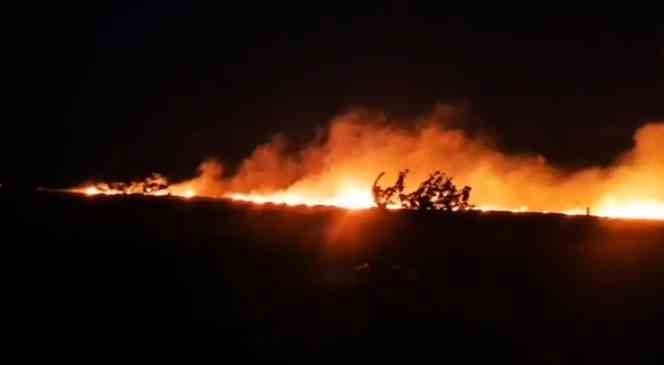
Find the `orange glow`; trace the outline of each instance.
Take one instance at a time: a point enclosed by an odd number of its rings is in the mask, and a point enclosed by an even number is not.
[[[100,193],[98,189],[97,191],[97,188],[93,186],[89,186],[91,187],[87,187],[84,191],[85,194],[90,196],[99,194]]]
[[[277,193],[264,195],[258,194],[252,194],[232,193],[223,196],[233,200],[250,202],[258,204],[272,203],[275,204],[282,204],[290,206],[304,205],[305,206],[334,206],[349,209],[366,209],[375,206],[369,189],[363,189],[359,188],[350,188],[342,192],[338,195],[329,198],[291,194],[286,193],[282,194]]]
[[[664,220],[664,202],[648,201],[631,201],[620,203],[613,201],[609,201],[597,211],[597,215],[607,217],[645,219],[657,219]]]
[[[281,204],[289,206],[331,206],[349,209],[367,209],[375,206],[369,189],[358,185],[346,189],[339,194],[328,198],[313,195],[309,196],[280,192],[269,194],[259,194],[229,193],[221,196],[232,200],[248,202],[256,204]],[[614,199],[607,199],[596,211],[592,211],[593,215],[603,217],[638,219],[657,219],[664,220],[664,202],[650,201],[632,201],[619,203]],[[537,212],[542,213],[551,213],[551,211],[541,210],[530,210],[527,206],[511,207],[504,207],[493,205],[481,205],[474,208],[479,211],[486,212],[499,211],[517,213]],[[84,188],[70,190],[74,192],[82,193],[88,196],[101,195],[119,195],[128,193],[115,189],[101,189],[96,186],[89,186]],[[569,215],[586,215],[584,207],[566,210],[558,213]],[[188,199],[198,196],[194,190],[189,189],[172,195],[178,196]],[[145,191],[143,195],[169,195],[171,192],[155,191]],[[399,205],[391,205],[388,209],[400,209]],[[106,186],[105,183],[98,186]]]
[[[387,171],[382,184],[389,185],[395,181],[397,172],[406,168],[412,171],[406,181],[406,190],[411,191],[432,172],[439,170],[451,175],[458,186],[468,185],[472,187],[470,201],[479,211],[546,212],[580,215],[588,214],[606,217],[664,219],[664,126],[663,122],[646,124],[635,132],[633,148],[616,157],[608,166],[592,166],[577,170],[563,169],[549,162],[541,155],[506,153],[498,149],[495,142],[487,136],[470,135],[464,131],[448,127],[450,121],[458,121],[463,113],[451,106],[438,105],[431,114],[414,120],[395,123],[385,114],[362,111],[352,111],[334,118],[327,129],[307,144],[294,148],[282,134],[259,146],[230,175],[217,161],[209,160],[200,165],[198,177],[152,190],[167,182],[158,174],[147,180],[122,185],[99,183],[74,190],[89,195],[139,194],[180,196],[187,198],[195,196],[233,199],[261,204],[268,203],[311,206],[324,205],[355,209],[374,207],[371,186],[379,172]]]

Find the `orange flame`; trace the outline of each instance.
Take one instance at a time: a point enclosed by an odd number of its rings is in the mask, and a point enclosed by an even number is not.
[[[607,217],[624,218],[655,219],[664,220],[664,201],[657,202],[659,201],[651,200],[653,201],[628,201],[619,203],[614,201],[609,201],[603,204],[598,210],[597,215]]]
[[[471,202],[481,210],[505,210],[515,212],[560,212],[566,214],[586,214],[588,208],[593,215],[610,217],[664,219],[664,144],[664,123],[651,123],[639,129],[634,136],[634,147],[608,167],[591,167],[577,171],[569,171],[552,165],[539,155],[506,154],[496,149],[488,138],[470,138],[461,130],[446,128],[447,120],[458,119],[458,110],[448,106],[438,106],[432,114],[416,120],[413,128],[407,129],[395,126],[384,114],[372,114],[362,111],[354,111],[335,118],[326,133],[295,152],[284,136],[277,136],[271,141],[256,148],[252,154],[241,163],[236,173],[228,177],[220,164],[212,160],[202,163],[198,177],[168,186],[169,194],[186,197],[194,196],[221,197],[257,203],[273,203],[291,205],[328,205],[354,209],[374,207],[370,186],[379,171],[388,171],[387,180],[396,178],[396,172],[407,167],[413,171],[407,182],[415,185],[433,171],[440,170],[452,175],[457,183],[472,186]],[[89,195],[113,193],[113,189],[101,189],[94,185],[83,189]]]
[[[100,194],[100,191],[94,186],[90,186],[84,189],[84,193],[89,196]]]
[[[329,198],[312,198],[295,194],[284,193],[266,194],[267,195],[255,194],[232,193],[223,196],[233,200],[244,201],[259,204],[271,203],[292,206],[302,205],[305,206],[335,206],[350,209],[364,209],[373,207],[375,205],[370,191],[365,187],[363,188],[358,185]]]

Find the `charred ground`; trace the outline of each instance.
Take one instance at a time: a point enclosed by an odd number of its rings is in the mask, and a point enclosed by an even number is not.
[[[82,359],[139,354],[147,359],[206,356],[229,360],[233,354],[248,358],[300,360],[317,353],[316,359],[349,361],[389,359],[420,360],[489,359],[494,363],[656,363],[661,346],[664,300],[664,222],[626,221],[557,215],[528,214],[367,211],[247,205],[209,200],[143,197],[95,197],[42,193],[17,196],[0,195],[8,215],[5,246],[19,248],[16,272],[22,308],[30,313],[20,330],[35,346],[54,354],[79,355]]]

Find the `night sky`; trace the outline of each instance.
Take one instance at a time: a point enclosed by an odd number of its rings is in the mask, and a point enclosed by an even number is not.
[[[397,5],[318,10],[311,8],[248,4],[243,8],[178,1],[116,1],[106,5],[70,6],[45,9],[34,36],[26,44],[25,62],[30,66],[29,105],[4,137],[1,178],[26,185],[69,186],[90,178],[130,179],[158,171],[175,178],[192,176],[199,161],[213,155],[231,167],[278,131],[304,140],[336,114],[356,105],[380,109],[399,117],[429,112],[436,102],[467,106],[470,115],[463,128],[471,132],[491,133],[506,152],[538,152],[557,165],[572,167],[609,163],[619,152],[630,148],[633,131],[647,121],[664,120],[664,27],[659,12],[591,16],[486,12],[471,14],[443,14],[441,10]]]

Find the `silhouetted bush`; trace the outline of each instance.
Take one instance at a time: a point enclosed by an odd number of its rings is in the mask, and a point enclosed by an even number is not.
[[[452,181],[453,178],[439,171],[434,172],[430,177],[421,183],[417,189],[408,194],[404,193],[405,183],[405,178],[409,171],[408,169],[400,172],[397,180],[394,185],[386,188],[383,188],[377,184],[385,172],[380,173],[375,181],[372,189],[374,201],[377,206],[381,208],[386,208],[392,206],[396,206],[394,199],[395,195],[398,199],[398,204],[401,208],[416,210],[429,210],[462,211],[474,208],[469,202],[471,187],[466,186],[459,191]]]

